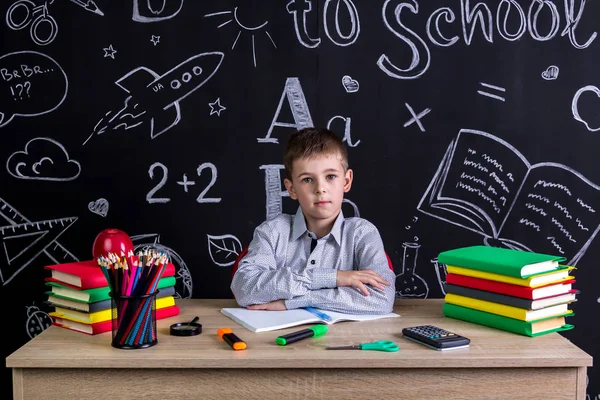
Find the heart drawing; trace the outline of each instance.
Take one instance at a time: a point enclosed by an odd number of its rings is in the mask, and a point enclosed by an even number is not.
[[[107,200],[103,198],[97,199],[99,200],[89,202],[88,207],[88,208],[91,212],[106,218],[109,208],[109,204]]]
[[[347,93],[353,93],[358,91],[359,89],[359,82],[356,80],[352,79],[349,75],[345,75],[342,79],[342,83]]]
[[[543,71],[541,75],[543,79],[548,80],[555,80],[558,78],[559,72],[559,68],[556,66],[552,65],[547,68],[547,69]]]

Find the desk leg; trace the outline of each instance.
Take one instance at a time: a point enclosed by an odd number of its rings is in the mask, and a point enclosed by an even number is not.
[[[577,370],[576,399],[579,400],[586,400],[587,378],[587,367],[578,367]]]
[[[12,371],[13,393],[13,400],[24,400],[23,383],[23,370],[19,368],[13,368]]]

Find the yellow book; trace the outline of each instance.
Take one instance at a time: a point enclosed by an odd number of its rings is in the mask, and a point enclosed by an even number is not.
[[[55,311],[48,314],[52,317],[56,317],[87,324],[90,324],[107,321],[112,319],[112,309],[109,309],[90,313],[59,307],[55,307]],[[156,309],[159,309],[175,305],[175,301],[174,296],[167,296],[165,297],[156,299]]]
[[[569,312],[568,304],[560,304],[536,310],[530,310],[473,298],[449,293],[445,297],[445,302],[451,304],[503,316],[523,321],[532,321],[564,314]]]
[[[467,276],[512,284],[522,286],[534,288],[547,285],[561,282],[573,278],[568,274],[576,267],[568,266],[556,271],[537,275],[526,278],[519,278],[487,272],[459,267],[455,266],[447,265],[447,273]]]

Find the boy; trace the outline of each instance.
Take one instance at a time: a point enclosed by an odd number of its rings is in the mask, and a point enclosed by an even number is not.
[[[285,310],[311,306],[334,311],[358,314],[379,313],[391,313],[395,296],[395,273],[389,268],[381,237],[372,223],[360,218],[344,218],[341,208],[344,194],[350,190],[354,172],[348,168],[348,158],[346,149],[339,137],[327,129],[306,128],[290,135],[284,154],[284,162],[287,178],[283,181],[291,198],[299,201],[299,207],[295,215],[283,214],[261,224],[256,229],[247,254],[240,262],[231,284],[231,289],[240,306],[258,310]]]

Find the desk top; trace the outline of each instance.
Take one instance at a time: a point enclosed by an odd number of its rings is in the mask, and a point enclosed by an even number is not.
[[[237,306],[234,300],[195,299],[177,299],[176,303],[181,307],[181,315],[157,321],[158,344],[150,348],[135,350],[116,349],[111,346],[111,332],[92,336],[53,326],[47,329],[6,358],[7,368],[476,368],[531,367],[567,367],[592,366],[592,357],[557,333],[532,338],[444,317],[441,311],[444,299],[410,300],[397,300],[394,311],[402,317],[362,322],[340,322],[329,326],[329,332],[324,337],[303,340],[287,346],[275,345],[275,337],[305,328],[301,326],[272,332],[252,333],[219,312],[221,308]],[[432,324],[471,338],[470,348],[444,352],[436,351],[404,339],[401,333],[403,327]],[[325,351],[325,346],[353,344],[378,340],[394,340],[399,346],[401,351],[393,353],[370,351]],[[177,337],[169,335],[169,327],[172,323],[192,320],[197,315],[203,327],[202,334],[190,337]],[[229,327],[248,344],[246,351],[234,351],[216,335],[217,328]]]

